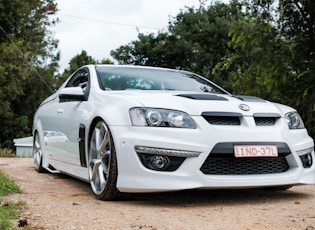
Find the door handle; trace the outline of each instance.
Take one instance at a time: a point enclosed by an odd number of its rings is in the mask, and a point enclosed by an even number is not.
[[[58,115],[63,113],[64,110],[62,109],[58,109],[57,112]]]

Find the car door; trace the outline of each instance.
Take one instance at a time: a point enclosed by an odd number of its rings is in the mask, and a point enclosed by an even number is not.
[[[88,98],[90,89],[89,72],[88,68],[83,68],[75,72],[65,87],[77,87],[81,88],[84,93],[85,100],[81,100],[73,98],[71,99],[64,99],[60,98],[56,113],[57,115],[54,123],[55,125],[56,136],[54,144],[56,151],[56,159],[60,161],[75,165],[80,165],[79,144],[80,139],[79,136],[80,124],[85,123],[86,118],[86,114],[88,110],[89,105]]]

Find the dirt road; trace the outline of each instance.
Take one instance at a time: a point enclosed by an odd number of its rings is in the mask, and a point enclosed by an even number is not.
[[[169,229],[275,229],[315,229],[315,185],[294,187],[287,191],[239,190],[184,191],[183,192],[156,194],[142,194],[132,195],[129,200],[125,201],[106,202],[95,199],[90,189],[89,184],[64,175],[38,174],[33,168],[33,161],[29,158],[0,158],[0,171],[16,181],[23,188],[23,193],[11,195],[6,198],[14,201],[21,200],[27,201],[27,205],[21,218],[25,218],[32,229],[148,229],[152,230]]]

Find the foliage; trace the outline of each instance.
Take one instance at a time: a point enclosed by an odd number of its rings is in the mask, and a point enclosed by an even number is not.
[[[55,76],[57,73],[59,54],[55,51],[57,47],[57,41],[53,39],[51,34],[47,27],[55,24],[57,20],[52,17],[57,10],[54,0],[45,0],[41,1],[33,0],[26,1],[20,0],[0,0],[0,70],[0,104],[1,108],[0,113],[0,125],[1,129],[0,138],[0,147],[7,147],[12,148],[13,144],[12,142],[13,138],[23,137],[31,133],[31,126],[33,114],[43,98],[47,97],[53,90],[55,83]]]
[[[222,62],[218,62],[214,71],[221,70],[226,70],[229,75],[229,79],[233,81],[233,92],[237,94],[255,95],[266,99],[279,101],[280,100],[287,96],[285,87],[288,87],[291,83],[293,75],[290,70],[290,58],[291,52],[290,47],[283,46],[281,39],[277,39],[276,35],[277,31],[269,24],[254,18],[245,18],[240,21],[235,22],[229,33],[231,39],[228,43],[229,47],[235,51],[231,56],[225,57]]]

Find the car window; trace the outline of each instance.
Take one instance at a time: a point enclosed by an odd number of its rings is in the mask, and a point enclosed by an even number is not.
[[[140,68],[117,68],[119,67],[113,68],[99,67],[97,68],[99,80],[102,89],[107,90],[167,90],[190,91],[206,92],[215,93],[226,93],[226,91],[207,80],[192,73],[180,71],[174,71],[161,69],[157,70]]]
[[[55,132],[49,132],[47,135],[47,137],[50,137],[55,136]]]
[[[66,87],[81,87],[83,90],[83,92],[86,92],[89,86],[89,73],[87,69],[85,68],[78,70],[71,78],[67,84]]]
[[[105,87],[105,89],[110,90],[156,90],[161,89],[162,86],[160,82],[156,80],[150,79],[146,79],[141,77],[127,76],[116,75],[114,74],[109,73],[107,74],[102,75],[102,83]]]

